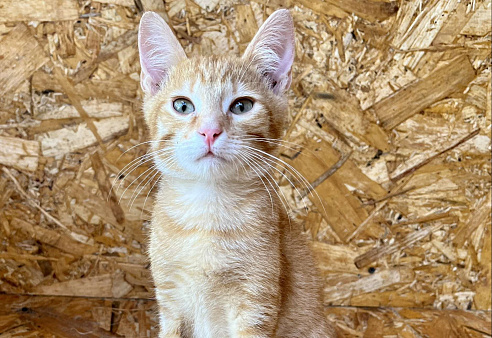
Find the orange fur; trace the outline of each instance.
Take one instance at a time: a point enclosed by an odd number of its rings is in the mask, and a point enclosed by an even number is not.
[[[144,114],[150,133],[155,163],[163,173],[152,216],[149,252],[159,308],[161,330],[160,337],[334,337],[334,332],[328,325],[323,312],[320,278],[306,240],[299,225],[290,220],[272,183],[273,169],[268,164],[276,154],[276,145],[263,140],[281,138],[287,113],[287,103],[283,93],[272,90],[272,84],[250,57],[199,57],[180,60],[170,69],[155,95],[147,91],[144,104]],[[214,149],[216,156],[210,159],[200,157],[202,146],[197,130],[207,123],[224,130]],[[247,97],[253,100],[254,108],[249,112],[236,116],[226,110],[237,97]],[[196,111],[188,115],[181,115],[173,110],[173,99],[186,96],[195,106]]]

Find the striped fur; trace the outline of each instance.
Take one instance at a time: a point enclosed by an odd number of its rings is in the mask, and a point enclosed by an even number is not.
[[[278,25],[284,24],[290,31],[292,41],[284,41],[289,35],[270,34],[275,27],[263,27],[243,58],[231,57],[201,57],[169,61],[171,66],[162,65],[161,73],[143,74],[142,85],[145,92],[144,113],[150,136],[153,141],[154,161],[165,178],[160,182],[152,218],[149,251],[160,316],[160,337],[334,337],[324,315],[321,298],[321,283],[311,253],[299,226],[290,219],[272,185],[267,183],[272,170],[266,163],[258,162],[256,166],[243,157],[251,146],[266,156],[275,156],[277,150],[274,144],[251,139],[256,138],[278,139],[282,136],[288,108],[284,92],[290,84],[290,69],[293,57],[293,33],[292,20],[288,11],[278,11],[269,22]],[[223,130],[213,145],[214,157],[203,157],[208,149],[198,131],[202,126],[213,126]],[[238,116],[229,112],[229,106],[240,96],[254,100],[253,110]],[[186,116],[173,110],[173,101],[181,96],[189,99],[195,105],[195,112]],[[148,52],[151,57],[140,56],[148,62],[157,57],[154,51],[141,49],[141,53]],[[157,85],[154,89],[148,84],[149,75]],[[179,53],[170,51],[171,58]],[[168,34],[163,31],[150,34]]]

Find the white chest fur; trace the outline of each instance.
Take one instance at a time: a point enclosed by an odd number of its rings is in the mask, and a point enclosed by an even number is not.
[[[171,308],[185,314],[185,319],[195,323],[194,327],[205,328],[203,332],[197,333],[197,337],[215,337],[226,336],[224,321],[230,314],[228,305],[238,293],[236,288],[249,279],[253,262],[269,262],[277,244],[274,239],[275,235],[273,224],[275,220],[267,192],[252,189],[258,189],[254,185],[234,186],[184,183],[177,185],[162,185],[160,189],[153,214],[150,249],[152,272],[156,286],[156,295],[160,304],[173,304]]]
[[[266,220],[262,214],[272,214],[268,208],[270,203],[265,200],[264,194],[253,191],[251,187],[222,186],[205,183],[189,182],[180,182],[173,185],[169,184],[161,186],[158,196],[153,216],[150,253],[152,258],[153,268],[167,267],[173,270],[178,269],[197,276],[213,272],[220,272],[234,267],[244,256],[258,251],[260,247],[265,246],[265,224],[273,219]]]
[[[230,186],[226,183],[222,184],[217,184],[194,182],[180,182],[179,184],[173,185],[169,185],[166,193],[162,189],[158,200],[166,214],[170,217],[173,222],[187,230],[194,229],[218,231],[224,231],[242,229],[253,223],[258,221],[258,211],[262,206],[264,194],[257,194],[254,189],[245,185],[238,185]]]

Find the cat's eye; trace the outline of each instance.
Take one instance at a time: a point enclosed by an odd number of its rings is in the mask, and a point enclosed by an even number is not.
[[[173,106],[176,112],[180,113],[181,114],[189,114],[195,111],[195,108],[193,104],[190,100],[183,98],[179,98],[174,101],[173,102]]]
[[[251,110],[253,106],[253,101],[249,99],[245,98],[240,98],[233,102],[231,106],[230,107],[230,111],[234,114],[242,114],[247,112]]]

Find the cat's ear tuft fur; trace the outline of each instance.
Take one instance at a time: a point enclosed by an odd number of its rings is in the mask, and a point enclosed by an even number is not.
[[[186,58],[186,54],[170,28],[162,18],[157,13],[151,12],[145,12],[141,19],[139,28],[138,39],[141,69],[141,87],[146,94],[153,95],[158,92],[170,69],[182,60]]]
[[[291,81],[291,69],[294,58],[295,50],[295,43],[293,19],[289,11],[284,9],[273,12],[264,23],[248,46],[243,56],[245,59],[255,63],[262,74],[267,76],[273,91],[278,94],[282,93],[290,87]]]

